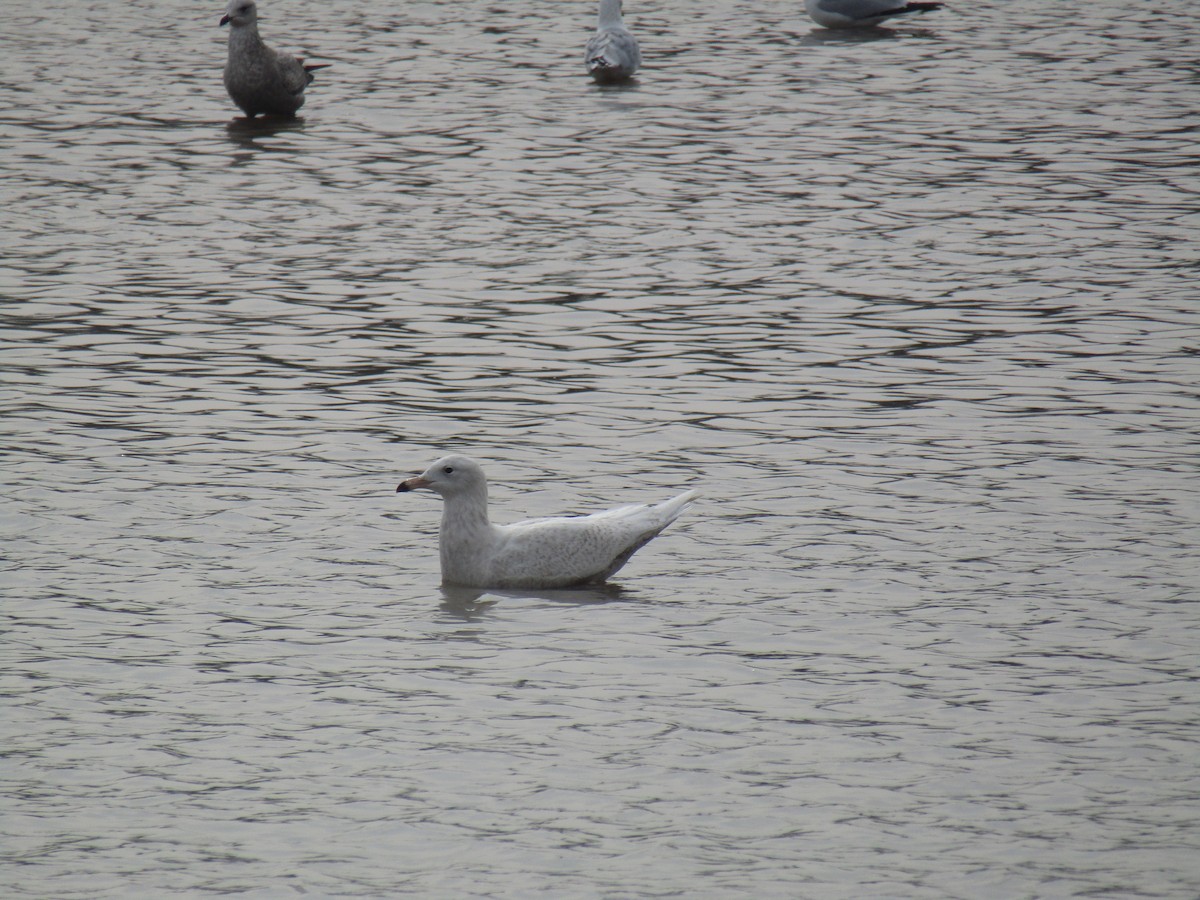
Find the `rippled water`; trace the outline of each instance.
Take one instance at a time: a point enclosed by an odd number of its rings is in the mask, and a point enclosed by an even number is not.
[[[1198,509],[1196,70],[1200,32],[1187,4],[964,3],[872,35],[814,31],[799,4],[627,3],[647,63],[635,86],[599,90],[580,73],[592,4],[261,2],[265,38],[323,63],[302,120],[285,126],[239,124],[221,85],[220,5],[61,2],[9,10],[0,43],[5,469],[4,894],[38,898],[243,893],[255,896],[1188,897],[1200,894],[1197,659]],[[443,592],[438,587],[435,496],[394,494],[395,484],[449,449],[489,460],[497,519],[589,510],[700,486],[706,500],[634,559],[608,591],[546,595]]]

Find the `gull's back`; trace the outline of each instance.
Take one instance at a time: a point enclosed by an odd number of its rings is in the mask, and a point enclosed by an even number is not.
[[[632,76],[641,67],[641,56],[638,44],[630,32],[624,27],[621,17],[619,0],[602,0],[600,16],[597,30],[585,47],[585,64],[588,72],[597,82],[606,83],[624,80]]]
[[[491,562],[493,586],[556,587],[602,582],[621,568],[637,550],[657,535],[679,516],[696,495],[693,490],[660,504],[626,506],[587,516],[527,520],[499,528]]]

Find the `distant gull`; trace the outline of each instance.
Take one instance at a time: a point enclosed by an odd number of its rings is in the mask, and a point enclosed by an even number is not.
[[[641,66],[640,51],[636,40],[622,24],[622,0],[600,0],[597,31],[587,43],[585,51],[585,62],[588,72],[597,83],[607,84],[629,79]]]
[[[261,114],[292,117],[305,102],[304,90],[313,79],[312,72],[329,64],[305,65],[302,59],[270,48],[260,38],[257,27],[257,10],[254,0],[231,0],[219,25],[230,24],[227,63],[224,72],[224,82],[230,96],[249,118]]]
[[[906,2],[902,0],[805,0],[805,8],[810,17],[820,26],[832,29],[872,27],[897,16],[934,10],[944,5],[940,2]]]
[[[438,459],[421,475],[400,483],[398,493],[426,488],[441,494],[444,504],[439,540],[442,575],[444,584],[478,587],[542,589],[601,583],[627,563],[632,555],[674,521],[698,493],[691,490],[657,505],[626,506],[586,516],[526,520],[503,526],[489,522],[487,480],[479,463],[458,454]]]

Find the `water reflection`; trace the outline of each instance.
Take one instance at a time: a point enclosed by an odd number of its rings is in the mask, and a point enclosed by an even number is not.
[[[248,148],[256,146],[256,141],[261,138],[274,136],[282,133],[303,131],[306,123],[305,117],[301,116],[291,117],[261,116],[255,118],[237,117],[228,122],[225,127],[227,135],[234,143]]]
[[[593,82],[589,86],[589,90],[593,90],[598,93],[635,93],[641,90],[641,84],[638,76],[634,76],[623,81],[611,83],[601,83]]]
[[[443,599],[441,609],[467,619],[477,618],[503,599],[524,600],[540,600],[555,604],[587,605],[636,600],[641,596],[637,590],[625,588],[615,583],[567,589],[527,590],[479,589],[445,585],[441,587]]]
[[[918,38],[929,39],[939,37],[935,32],[922,29],[906,29],[901,31],[880,27],[865,29],[831,29],[815,28],[800,38],[799,45],[808,47],[866,44],[903,38]]]

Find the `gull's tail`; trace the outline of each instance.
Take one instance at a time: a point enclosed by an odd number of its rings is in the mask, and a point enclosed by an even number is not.
[[[654,507],[655,511],[661,514],[664,521],[664,525],[669,524],[679,517],[692,503],[699,495],[699,490],[690,490],[666,501]]]
[[[897,15],[909,13],[918,13],[929,12],[941,8],[945,4],[941,2],[909,2],[902,8],[895,10],[890,13]]]

